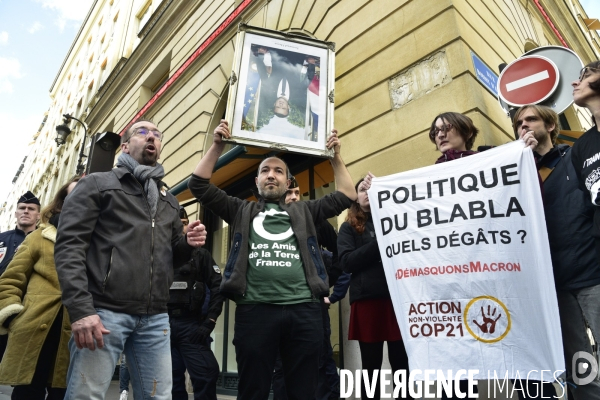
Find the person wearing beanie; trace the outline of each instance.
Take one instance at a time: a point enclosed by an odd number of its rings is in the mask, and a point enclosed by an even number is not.
[[[0,276],[12,259],[17,249],[27,235],[36,229],[40,216],[40,203],[37,197],[30,191],[28,191],[18,199],[17,206],[15,213],[15,217],[17,221],[15,229],[0,233]]]

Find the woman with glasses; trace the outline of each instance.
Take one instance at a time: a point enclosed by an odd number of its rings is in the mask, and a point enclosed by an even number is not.
[[[43,209],[40,227],[29,235],[21,245],[10,264],[0,278],[0,334],[8,334],[8,345],[0,366],[0,384],[14,385],[11,400],[62,400],[65,395],[67,369],[69,365],[69,355],[68,342],[71,335],[71,324],[66,310],[61,301],[61,293],[54,261],[54,248],[61,209],[67,196],[79,180],[78,176],[68,181],[59,189],[50,205]]]
[[[437,159],[436,164],[453,160],[477,153],[471,150],[479,130],[474,125],[470,118],[462,114],[454,112],[446,112],[436,116],[431,125],[429,135],[430,140],[436,144],[437,149],[443,154]]]
[[[474,125],[472,120],[468,117],[462,114],[454,112],[445,112],[435,117],[431,125],[429,135],[430,140],[435,144],[437,148],[442,154],[436,161],[436,164],[450,161],[472,155],[478,152],[472,150],[476,137],[479,131]],[[522,381],[520,387],[524,388],[524,391],[520,390],[517,391],[519,398],[522,400],[539,397],[529,397],[528,392],[532,395],[539,392],[540,382],[528,381]],[[527,132],[522,138],[528,146],[533,146],[537,145],[537,141],[531,132]],[[551,383],[544,383],[544,396],[555,396],[555,391]],[[468,386],[468,380],[460,380],[460,391],[467,394]],[[458,397],[447,397],[444,392],[442,399],[458,399]],[[493,384],[491,380],[488,384]]]

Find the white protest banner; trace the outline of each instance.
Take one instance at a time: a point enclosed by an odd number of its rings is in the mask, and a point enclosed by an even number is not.
[[[531,150],[520,140],[488,151],[453,161],[375,179],[368,193],[380,251],[395,312],[409,357],[411,370],[480,370],[474,379],[488,379],[488,373],[504,377],[540,380],[552,380],[554,371],[564,370],[561,331],[539,180]]]

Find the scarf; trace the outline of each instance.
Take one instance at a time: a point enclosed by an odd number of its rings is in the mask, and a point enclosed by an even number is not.
[[[164,177],[164,170],[161,164],[158,163],[154,166],[141,165],[127,153],[122,153],[118,159],[117,166],[127,168],[142,185],[146,194],[148,202],[150,206],[151,216],[154,219],[157,209],[159,191],[157,181]]]
[[[444,153],[436,160],[435,164],[444,163],[442,162],[450,161],[474,154],[477,154],[477,151],[468,150],[464,151],[463,151],[451,149]]]

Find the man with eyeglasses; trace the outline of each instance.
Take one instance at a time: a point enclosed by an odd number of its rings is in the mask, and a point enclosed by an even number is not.
[[[163,135],[153,123],[147,120],[140,120],[127,129],[121,140],[121,152],[116,168],[108,172],[93,173],[81,179],[64,204],[55,247],[55,260],[64,303],[68,310],[72,323],[72,336],[69,343],[71,357],[67,378],[67,390],[65,399],[95,398],[104,400],[120,354],[125,352],[135,398],[171,399],[172,377],[169,318],[167,312],[169,289],[173,280],[173,268],[190,260],[193,248],[205,244],[206,232],[200,221],[190,222],[186,236],[179,215],[179,204],[176,198],[165,189],[163,168],[157,161],[160,157]]]

